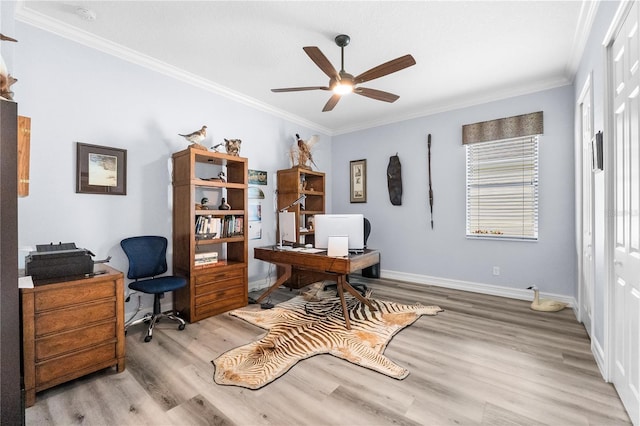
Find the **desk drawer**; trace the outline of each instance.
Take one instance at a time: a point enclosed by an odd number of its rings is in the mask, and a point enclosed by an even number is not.
[[[90,301],[111,297],[115,300],[115,286],[113,281],[99,283],[80,285],[57,289],[42,291],[36,293],[34,302],[35,312],[39,312],[45,310],[59,308]]]
[[[106,323],[49,336],[35,340],[35,356],[36,362],[76,350],[93,346],[116,338],[116,323],[115,321]],[[71,363],[67,368],[76,368]]]
[[[247,305],[247,299],[243,296],[239,297],[220,299],[213,299],[212,303],[203,304],[200,300],[196,301],[195,311],[197,320],[229,311],[230,310],[243,307]]]
[[[231,278],[222,280],[212,281],[206,282],[195,286],[195,294],[196,298],[203,295],[214,292],[219,292],[228,289],[237,288],[235,287],[244,288],[244,281],[241,276],[238,278]]]
[[[113,319],[116,315],[116,306],[115,301],[106,300],[100,302],[80,305],[71,307],[67,309],[62,309],[40,313],[35,315],[35,335],[38,337],[55,332],[58,332],[86,326],[91,323],[97,323],[109,319]]]
[[[209,291],[200,296],[196,296],[195,301],[196,306],[230,298],[243,298],[245,291],[243,281],[239,280],[233,285],[227,285],[215,288],[220,283],[214,283],[209,286],[207,286]]]
[[[228,280],[236,278],[242,279],[244,268],[234,268],[236,269],[212,270],[214,271],[198,272],[195,276],[195,282],[196,286],[210,283],[216,281],[221,281]]]
[[[37,387],[45,388],[50,387],[49,382],[56,382],[60,383],[87,374],[88,370],[95,371],[100,368],[92,368],[113,360],[113,364],[117,364],[116,353],[116,342],[88,349],[85,351],[77,352],[64,357],[53,359],[49,361],[37,364],[35,370]],[[65,376],[71,376],[64,379],[66,380],[55,380]]]

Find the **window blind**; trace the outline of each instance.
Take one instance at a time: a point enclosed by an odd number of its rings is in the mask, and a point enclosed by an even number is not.
[[[470,144],[466,144],[467,178],[466,196],[467,200],[467,220],[466,233],[468,237],[488,237],[514,239],[537,240],[538,236],[538,135],[495,141]]]

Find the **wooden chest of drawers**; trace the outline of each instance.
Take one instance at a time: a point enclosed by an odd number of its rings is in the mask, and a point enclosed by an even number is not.
[[[22,289],[23,362],[26,397],[26,407],[35,404],[35,393],[48,388],[111,366],[116,366],[118,373],[125,369],[124,302],[124,281],[122,273],[105,265],[97,265],[95,270],[105,270],[104,274],[81,279],[60,282],[38,283],[31,289]]]

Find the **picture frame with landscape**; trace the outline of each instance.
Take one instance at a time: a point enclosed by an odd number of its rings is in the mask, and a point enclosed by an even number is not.
[[[126,195],[126,185],[127,151],[124,149],[88,144],[77,142],[76,193],[98,194],[121,195]]]

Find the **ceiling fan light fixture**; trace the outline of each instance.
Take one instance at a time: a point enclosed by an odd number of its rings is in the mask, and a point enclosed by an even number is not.
[[[344,70],[344,47],[349,44],[350,37],[344,34],[336,36],[335,41],[341,50],[341,67],[339,73],[317,46],[302,47],[304,51],[320,70],[330,78],[328,86],[297,87],[277,89],[271,89],[272,92],[288,92],[312,90],[330,90],[333,94],[323,108],[323,112],[332,111],[343,95],[353,93],[376,100],[393,103],[400,97],[391,93],[369,88],[358,87],[359,84],[373,80],[396,72],[416,64],[415,59],[409,54],[381,64],[364,72],[355,77]]]
[[[354,88],[352,84],[349,82],[342,83],[338,82],[332,89],[335,94],[344,95],[348,94],[353,92]]]

